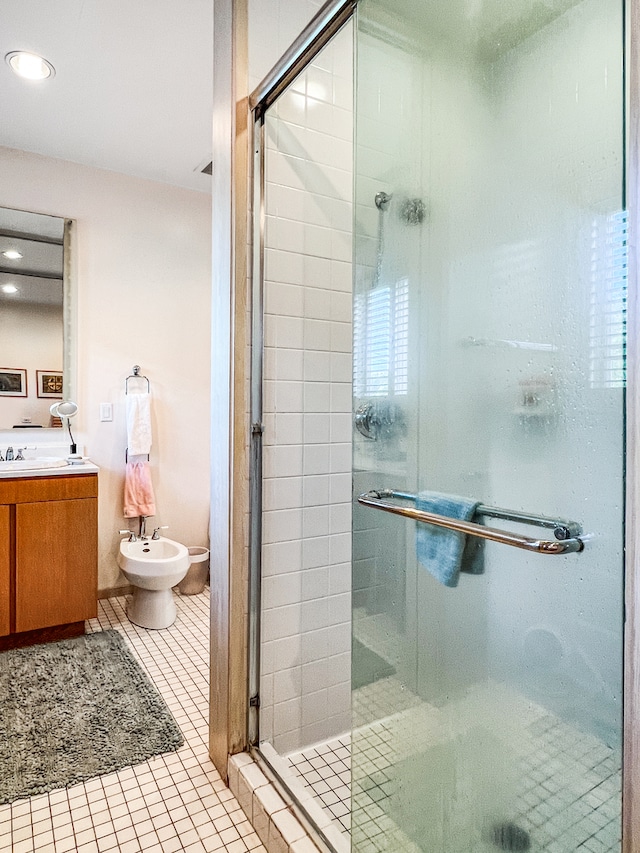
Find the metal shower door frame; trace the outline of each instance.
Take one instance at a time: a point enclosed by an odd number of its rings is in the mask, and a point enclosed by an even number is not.
[[[622,853],[638,853],[640,849],[640,787],[631,781],[640,774],[640,728],[637,723],[640,718],[640,535],[640,377],[640,303],[638,285],[640,280],[638,240],[640,211],[640,0],[624,0],[625,14],[625,140],[625,197],[628,214],[628,277],[626,354],[627,360],[626,416],[625,503],[625,616],[623,655],[624,690],[623,729],[623,764],[622,787],[623,798]]]

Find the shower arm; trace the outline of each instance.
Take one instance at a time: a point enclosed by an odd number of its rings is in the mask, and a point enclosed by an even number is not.
[[[543,516],[532,516],[524,513],[479,505],[476,511],[478,515],[484,515],[546,527],[553,527],[557,540],[542,540],[472,522],[452,518],[408,507],[385,502],[382,498],[398,498],[415,501],[417,496],[393,490],[372,490],[356,498],[359,504],[417,521],[536,553],[555,555],[581,552],[584,548],[584,542],[577,536],[581,528],[574,522],[559,521]]]

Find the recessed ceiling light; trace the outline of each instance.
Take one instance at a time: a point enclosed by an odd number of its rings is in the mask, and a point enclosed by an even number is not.
[[[15,51],[7,54],[5,58],[12,70],[20,77],[31,80],[41,80],[55,76],[55,69],[47,60],[35,54],[22,51]]]
[[[15,285],[11,284],[4,284],[1,289],[4,293],[9,294],[13,294],[18,292],[18,288]]]
[[[10,260],[19,260],[24,256],[20,252],[16,250],[11,249],[9,250],[2,251],[2,255],[6,258]]]

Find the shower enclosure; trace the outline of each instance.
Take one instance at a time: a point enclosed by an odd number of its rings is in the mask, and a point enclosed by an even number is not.
[[[623,6],[619,0],[520,0],[516,3],[361,0],[351,21],[257,106],[256,176],[263,216],[254,275],[253,486],[253,589],[262,591],[253,624],[252,733],[256,748],[329,848],[359,851],[620,851],[623,611],[623,513],[626,257],[624,166]],[[354,43],[355,99],[351,78]]]

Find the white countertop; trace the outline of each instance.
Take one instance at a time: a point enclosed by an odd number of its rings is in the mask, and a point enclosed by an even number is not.
[[[83,474],[97,474],[99,471],[99,467],[87,459],[78,464],[69,464],[59,467],[30,469],[24,470],[12,470],[8,468],[4,470],[0,461],[0,479],[16,478],[49,477],[69,476]]]

